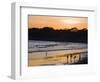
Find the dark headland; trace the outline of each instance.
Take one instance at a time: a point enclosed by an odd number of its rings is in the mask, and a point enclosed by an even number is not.
[[[56,30],[51,27],[37,28],[33,27],[35,28],[28,29],[28,40],[33,40],[48,41],[52,41],[67,42],[74,42],[83,43],[87,43],[88,34],[88,30],[87,29],[83,29],[79,30],[77,28],[65,29]]]

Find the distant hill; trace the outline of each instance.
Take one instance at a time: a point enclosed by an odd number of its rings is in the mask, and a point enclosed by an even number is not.
[[[88,30],[86,29],[79,30],[76,28],[68,29],[64,29],[56,30],[51,27],[45,27],[43,28],[36,28],[28,29],[28,39],[31,40],[37,40],[48,41],[52,41],[67,42],[74,42],[87,43],[87,42],[88,38],[87,40],[88,36]]]

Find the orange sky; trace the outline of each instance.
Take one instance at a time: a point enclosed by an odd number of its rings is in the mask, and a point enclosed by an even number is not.
[[[34,16],[30,15],[28,18],[28,28],[33,28],[34,27],[38,28],[49,27],[53,27],[55,29],[68,29],[76,27],[79,29],[87,28],[88,26],[88,18],[86,17],[73,17],[69,16],[71,17],[67,16],[66,17],[56,16],[36,16],[32,15]]]

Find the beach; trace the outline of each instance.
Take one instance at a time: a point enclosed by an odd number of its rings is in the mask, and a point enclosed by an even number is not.
[[[28,56],[28,66],[38,66],[53,65],[64,65],[69,64],[67,65],[76,64],[87,64],[88,60],[87,62],[87,44],[83,43],[79,43],[65,42],[59,42],[43,41],[36,41],[33,40],[29,41]]]

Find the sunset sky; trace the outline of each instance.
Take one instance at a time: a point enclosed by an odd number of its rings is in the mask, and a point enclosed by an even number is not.
[[[73,27],[80,29],[87,28],[88,26],[88,18],[86,17],[74,17],[68,16],[64,17],[58,16],[37,16],[32,15],[28,16],[28,28],[33,28],[34,27],[38,28],[49,27],[53,27],[55,29],[66,29],[75,28]]]

